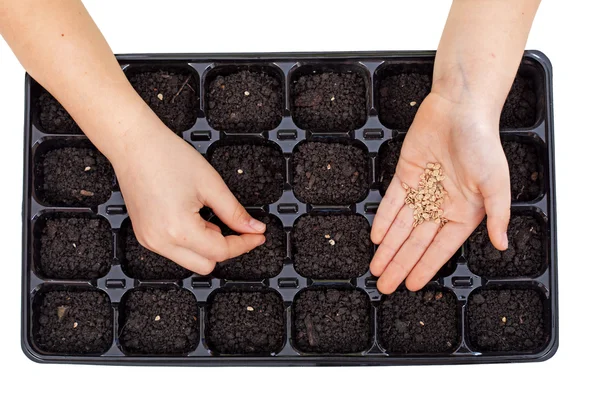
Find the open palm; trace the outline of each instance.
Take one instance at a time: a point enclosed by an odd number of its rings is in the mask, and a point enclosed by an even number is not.
[[[479,224],[487,212],[489,236],[496,248],[504,251],[507,247],[506,231],[510,216],[510,182],[507,162],[499,138],[497,117],[487,117],[477,109],[477,105],[452,102],[435,93],[431,93],[422,103],[413,123],[404,140],[396,172],[379,207],[373,226],[371,237],[373,242],[379,245],[371,264],[371,274],[380,277],[377,284],[379,290],[385,294],[391,293],[404,281],[409,290],[420,290],[453,255]],[[440,230],[440,225],[429,221],[413,228],[413,210],[405,205],[406,190],[402,186],[403,181],[411,187],[418,187],[420,177],[429,162],[441,164],[446,178],[443,182],[447,194],[443,203],[444,217],[449,221]]]

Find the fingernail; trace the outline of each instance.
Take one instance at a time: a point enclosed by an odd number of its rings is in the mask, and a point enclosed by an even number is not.
[[[508,240],[507,233],[505,232],[502,239],[502,244],[505,249],[509,248],[508,247]]]
[[[252,218],[249,223],[250,227],[257,232],[261,233],[265,231],[266,229],[266,225],[260,221],[257,220]]]
[[[261,245],[265,243],[266,241],[266,237],[263,237],[262,242],[261,240]]]

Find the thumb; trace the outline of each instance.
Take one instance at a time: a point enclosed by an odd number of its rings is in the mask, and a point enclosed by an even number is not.
[[[262,222],[251,217],[245,209],[234,196],[216,171],[213,171],[214,175],[208,184],[209,189],[204,191],[202,194],[204,204],[211,208],[220,220],[237,233],[263,234],[266,229],[266,225]]]
[[[484,205],[487,216],[487,226],[489,238],[494,246],[499,250],[506,250],[508,246],[507,230],[510,219],[511,195],[510,190],[510,177],[507,162],[503,152],[502,163],[495,168],[493,174],[479,187],[484,200]]]

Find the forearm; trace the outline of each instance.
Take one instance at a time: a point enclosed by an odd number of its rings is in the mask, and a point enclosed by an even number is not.
[[[52,93],[68,111],[95,145],[112,160],[124,154],[129,143],[133,143],[133,127],[145,118],[154,118],[152,113],[130,85],[101,33],[79,0],[0,0],[0,32],[30,75]]]
[[[498,118],[517,71],[534,17],[541,0],[455,0],[452,5],[436,56],[432,92],[437,93],[455,102],[471,103],[475,107],[488,112],[492,118]]]

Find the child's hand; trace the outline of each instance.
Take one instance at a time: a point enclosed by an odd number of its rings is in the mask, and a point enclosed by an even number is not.
[[[379,247],[371,263],[371,274],[380,277],[377,285],[382,294],[392,293],[406,278],[406,287],[411,290],[418,290],[428,283],[442,265],[450,259],[487,214],[489,235],[495,247],[504,251],[508,244],[506,232],[510,216],[510,182],[507,161],[500,143],[497,118],[486,118],[486,113],[473,103],[464,104],[446,99],[434,91],[423,102],[404,141],[395,175],[379,207],[373,226],[371,238]],[[440,163],[447,179],[441,182],[448,193],[442,205],[444,215],[449,221],[441,230],[435,222],[425,222],[413,229],[413,210],[404,204],[406,193],[400,182],[405,182],[411,187],[418,187],[419,177],[429,162]]]
[[[251,217],[234,197],[218,174],[196,150],[165,127],[156,117],[150,118],[153,131],[144,141],[127,146],[128,155],[116,158],[113,162],[137,239],[143,246],[172,260],[180,265],[201,275],[210,274],[216,263],[246,253],[264,242],[265,225]],[[219,218],[231,228],[242,235],[224,237],[218,227],[202,219],[198,211],[205,206],[212,208]]]

